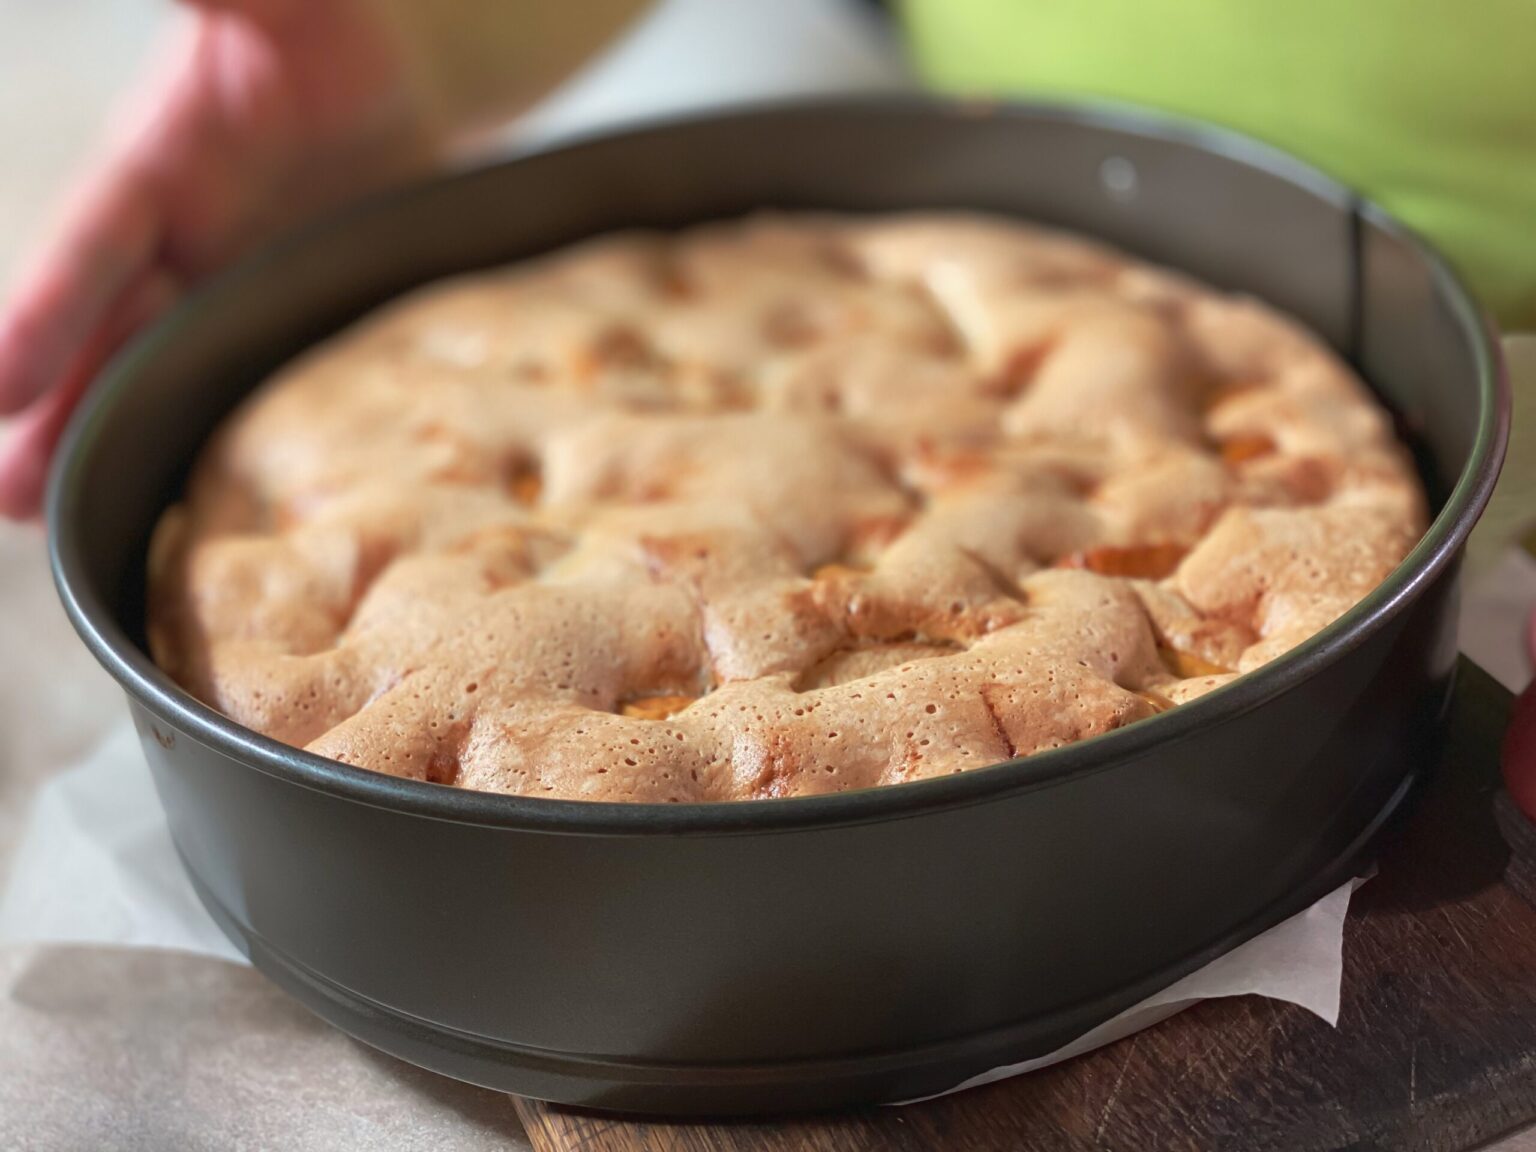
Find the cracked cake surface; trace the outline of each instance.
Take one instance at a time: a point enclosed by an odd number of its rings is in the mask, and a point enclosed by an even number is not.
[[[164,514],[151,546],[148,633],[153,657],[191,693],[241,723],[288,744],[380,772],[486,790],[568,798],[656,802],[752,799],[864,788],[960,771],[1075,742],[1175,707],[1283,654],[1347,611],[1401,561],[1425,527],[1424,493],[1388,416],[1345,364],[1289,319],[1085,240],[996,217],[909,213],[887,217],[761,216],[668,234],[616,234],[510,267],[435,283],[392,303],[283,368],[221,425],[197,461],[182,501]]]

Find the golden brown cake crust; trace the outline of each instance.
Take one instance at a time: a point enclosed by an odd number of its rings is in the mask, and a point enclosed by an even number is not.
[[[165,514],[152,548],[149,634],[155,658],[191,692],[245,725],[334,759],[401,776],[537,796],[663,802],[801,795],[894,783],[974,768],[1099,734],[1183,702],[1281,654],[1345,612],[1400,562],[1424,528],[1422,490],[1385,414],[1346,367],[1288,320],[1087,242],[996,218],[931,214],[880,218],[762,217],[665,236],[609,236],[525,265],[436,284],[395,303],[284,369],[228,420],[200,457],[185,502]]]

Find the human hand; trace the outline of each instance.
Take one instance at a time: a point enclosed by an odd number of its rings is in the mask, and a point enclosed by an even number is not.
[[[440,148],[414,100],[398,38],[368,0],[196,0],[136,110],[0,309],[0,416],[15,416],[0,450],[0,514],[23,518],[37,512],[49,458],[71,410],[100,367],[124,341],[190,287],[255,242],[319,209],[427,168]]]

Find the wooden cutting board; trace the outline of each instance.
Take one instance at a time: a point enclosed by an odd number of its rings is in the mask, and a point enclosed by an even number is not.
[[[1509,694],[1478,669],[1464,662],[1445,757],[1408,819],[1385,847],[1378,876],[1357,893],[1346,928],[1346,967],[1339,1027],[1332,1029],[1300,1008],[1251,997],[1209,1002],[1102,1050],[1030,1075],[918,1105],[781,1121],[663,1124],[520,1101],[519,1112],[539,1152],[846,1152],[956,1149],[966,1152],[1197,1149],[1462,1152],[1536,1121],[1536,910],[1519,892],[1536,892],[1536,833],[1513,813],[1499,787],[1496,753],[1511,703]]]

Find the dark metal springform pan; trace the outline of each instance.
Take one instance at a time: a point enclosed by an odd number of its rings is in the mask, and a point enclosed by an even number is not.
[[[126,691],[177,847],[207,909],[260,969],[317,1013],[370,1044],[452,1076],[526,1095],[605,1108],[674,1113],[774,1112],[906,1098],[943,1090],[982,1070],[1045,1052],[1312,901],[1350,874],[1432,755],[1454,669],[1458,557],[1495,481],[1507,433],[1508,399],[1493,332],[1443,263],[1380,211],[1300,163],[1228,134],[1133,114],[1046,106],[982,106],[918,100],[783,105],[626,132],[420,186],[351,210],[249,260],[182,307],[110,367],[72,427],[51,483],[49,518],[57,583],[76,629]],[[766,207],[876,211],[953,206],[1009,213],[1085,232],[1293,312],[1346,354],[1392,408],[1418,451],[1436,515],[1425,540],[1374,594],[1308,644],[1248,677],[1172,712],[1081,744],[955,776],[842,795],[718,805],[620,805],[480,794],[373,774],[277,744],[222,717],[178,689],[145,655],[142,624],[146,541],[208,432],[276,365],[388,298],[432,278],[511,260],[622,226],[678,226]]]

